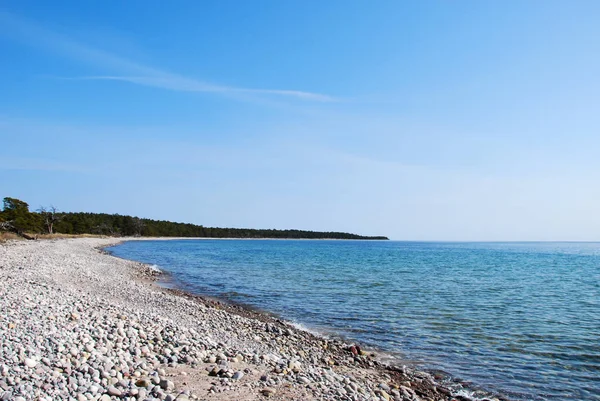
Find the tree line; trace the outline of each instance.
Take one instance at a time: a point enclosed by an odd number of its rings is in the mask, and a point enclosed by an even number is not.
[[[32,238],[31,234],[88,234],[114,236],[189,237],[224,238],[268,238],[291,239],[355,239],[388,240],[383,236],[362,236],[355,234],[339,232],[324,232],[297,230],[256,229],[205,227],[200,225],[142,218],[116,214],[75,212],[60,212],[55,206],[41,207],[35,211],[30,211],[27,202],[14,198],[6,197],[3,201],[3,208],[0,212],[0,230],[11,231],[27,238]]]

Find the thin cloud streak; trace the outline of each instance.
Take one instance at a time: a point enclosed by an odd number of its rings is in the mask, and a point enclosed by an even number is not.
[[[85,80],[104,80],[121,81],[141,85],[177,91],[214,93],[224,95],[241,95],[245,94],[264,95],[272,95],[308,101],[325,102],[335,102],[340,100],[324,94],[295,90],[234,87],[209,83],[138,63],[127,59],[77,42],[66,36],[54,32],[6,11],[0,10],[0,27],[5,26],[0,32],[8,36],[15,36],[22,40],[24,39],[30,44],[47,47],[78,60],[96,65],[100,64],[120,74],[117,75],[74,77],[64,79]],[[235,96],[239,100],[252,100],[247,97],[241,96]]]
[[[246,93],[251,94],[261,94],[293,97],[305,100],[323,102],[334,102],[338,100],[333,97],[321,94],[309,92],[290,90],[262,89],[257,89],[223,86],[202,82],[197,80],[172,74],[162,73],[160,75],[152,76],[92,76],[65,78],[62,79],[81,80],[96,80],[119,81],[165,89],[177,91],[192,92],[223,93],[240,94]]]

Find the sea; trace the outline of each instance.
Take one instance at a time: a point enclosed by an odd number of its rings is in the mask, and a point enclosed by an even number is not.
[[[600,243],[473,243],[321,240],[205,240],[130,241],[108,249],[116,256],[155,265],[169,274],[170,284],[192,293],[217,297],[263,310],[325,336],[337,337],[379,350],[393,362],[440,374],[448,384],[475,397],[497,396],[513,400],[600,400]]]

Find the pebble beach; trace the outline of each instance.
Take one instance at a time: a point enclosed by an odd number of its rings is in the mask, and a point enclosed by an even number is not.
[[[41,241],[11,241],[0,245],[0,400],[168,400],[364,400],[429,401],[463,399],[439,384],[434,376],[405,367],[388,366],[373,353],[351,343],[319,337],[269,315],[211,299],[192,295],[157,285],[161,273],[150,266],[113,257],[101,250],[122,240],[112,238],[79,238]]]

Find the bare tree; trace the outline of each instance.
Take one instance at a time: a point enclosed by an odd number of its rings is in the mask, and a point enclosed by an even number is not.
[[[13,231],[15,230],[13,225],[11,221],[7,221],[3,222],[0,222],[0,230],[9,231]]]
[[[44,207],[40,207],[38,211],[44,219],[44,224],[47,229],[49,234],[53,234],[53,230],[54,224],[61,220],[62,216],[58,211],[58,209],[52,205],[48,208]]]

